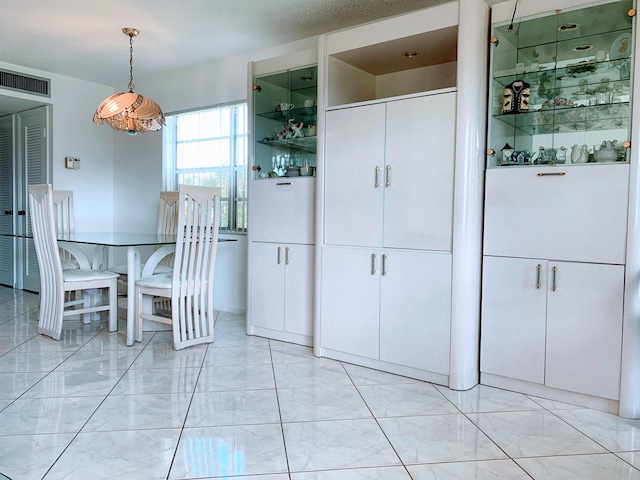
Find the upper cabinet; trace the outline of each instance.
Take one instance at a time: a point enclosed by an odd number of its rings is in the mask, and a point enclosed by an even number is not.
[[[488,167],[561,164],[629,162],[631,85],[632,15],[633,0],[622,0],[576,10],[559,10],[556,14],[534,17],[510,26],[509,22],[493,25],[491,53],[488,152]]]
[[[317,111],[317,65],[313,64],[270,73],[253,76],[253,117],[254,161],[252,166],[255,179],[265,179],[282,177],[313,176],[316,163]]]

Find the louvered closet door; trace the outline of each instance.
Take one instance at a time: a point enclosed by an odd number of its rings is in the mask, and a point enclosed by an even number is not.
[[[13,122],[11,116],[0,121],[0,233],[12,233],[13,231],[13,158]],[[0,237],[0,284],[14,286],[14,240],[9,237]]]
[[[47,171],[46,167],[47,151],[45,134],[46,130],[46,111],[44,107],[18,114],[19,120],[21,151],[20,159],[22,172],[19,191],[20,195],[20,210],[24,211],[25,215],[18,215],[19,230],[31,235],[31,228],[29,216],[29,207],[27,203],[27,185],[47,183]],[[26,240],[22,255],[22,288],[33,291],[39,291],[39,273],[36,255],[32,240]]]

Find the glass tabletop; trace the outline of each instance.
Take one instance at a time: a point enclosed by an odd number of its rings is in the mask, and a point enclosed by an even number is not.
[[[58,241],[66,241],[76,243],[88,244],[118,247],[174,244],[176,241],[176,235],[164,235],[145,233],[119,232],[77,232],[58,236]]]

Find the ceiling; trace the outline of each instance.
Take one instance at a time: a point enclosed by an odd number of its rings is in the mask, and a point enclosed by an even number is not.
[[[182,3],[171,0],[110,0],[106,1],[76,0],[2,0],[2,14],[0,18],[0,42],[3,46],[0,61],[104,84],[123,90],[128,85],[128,38],[120,31],[124,27],[134,27],[140,30],[140,35],[134,39],[134,76],[146,76],[163,71],[259,50],[328,32],[444,3],[450,0],[188,0]]]

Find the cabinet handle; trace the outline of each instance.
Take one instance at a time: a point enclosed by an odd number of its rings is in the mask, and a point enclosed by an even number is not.
[[[386,170],[386,187],[388,187],[392,185],[391,178],[391,171],[392,167],[389,165],[387,165]]]
[[[293,183],[289,182],[280,182],[275,184],[278,186],[285,186],[290,185]]]
[[[555,172],[551,173],[538,173],[537,176],[563,176],[567,173],[563,172]]]
[[[554,291],[554,293],[557,289],[557,285],[556,280],[558,268],[555,265],[552,269],[552,291]]]
[[[387,275],[388,271],[386,269],[386,265],[387,255],[382,255],[382,274],[383,276]]]
[[[536,268],[537,269],[536,276],[536,289],[540,289],[541,287],[541,272],[542,268],[541,264],[538,264]]]
[[[288,247],[286,247],[285,252],[285,264],[287,265],[291,263],[289,259],[289,254],[290,248]]]
[[[282,262],[281,261],[281,254],[282,248],[280,247],[278,247],[277,252],[277,263],[279,266]]]
[[[380,167],[376,166],[375,169],[375,188],[377,188],[381,186],[380,179],[379,181],[379,176],[381,169]]]
[[[377,257],[376,254],[372,254],[371,257],[371,275],[375,275],[377,273],[376,266]]]

